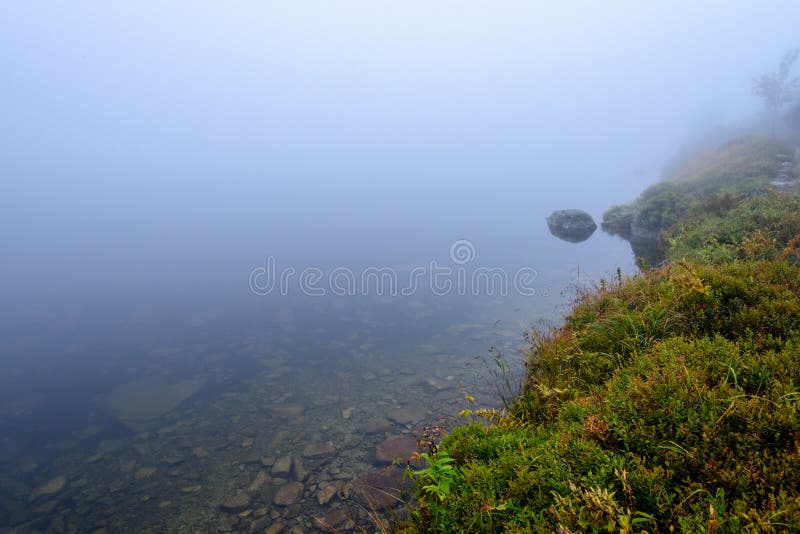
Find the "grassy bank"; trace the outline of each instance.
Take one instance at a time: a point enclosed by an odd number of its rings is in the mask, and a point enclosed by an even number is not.
[[[467,421],[444,438],[413,476],[418,499],[400,532],[687,532],[800,531],[800,236],[800,198],[793,192],[771,193],[765,185],[773,164],[768,157],[776,146],[748,143],[721,148],[715,159],[685,175],[673,177],[666,189],[672,195],[685,195],[688,203],[661,231],[668,264],[633,277],[601,282],[596,289],[580,295],[561,329],[531,334],[526,387],[507,411],[466,411]]]

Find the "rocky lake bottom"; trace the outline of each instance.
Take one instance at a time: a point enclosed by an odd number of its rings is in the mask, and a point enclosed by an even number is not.
[[[594,270],[559,267],[576,261],[555,256],[535,296],[434,297],[289,298],[275,302],[249,296],[192,301],[169,296],[161,303],[138,297],[96,303],[65,299],[33,306],[25,319],[0,325],[0,466],[0,533],[235,532],[345,532],[369,530],[403,512],[403,469],[392,460],[410,457],[426,429],[450,428],[471,395],[479,407],[501,407],[491,354],[503,354],[512,377],[521,378],[525,329],[544,323],[554,324],[566,310],[576,285],[614,271],[606,256],[618,257],[626,272],[634,269],[627,244],[605,236],[580,245],[579,253],[595,258]]]
[[[5,532],[342,532],[391,518],[390,510],[401,503],[402,468],[390,465],[396,457],[406,458],[418,448],[417,441],[425,425],[449,425],[465,405],[465,392],[489,407],[499,402],[486,369],[486,351],[493,346],[512,357],[520,352],[524,323],[506,324],[499,320],[442,324],[427,306],[412,306],[403,313],[421,318],[429,331],[410,331],[396,339],[382,339],[380,324],[368,306],[348,317],[347,337],[338,339],[328,331],[302,332],[299,319],[277,311],[278,330],[248,335],[240,331],[223,342],[177,342],[162,346],[147,341],[137,363],[112,355],[93,365],[107,368],[100,376],[119,376],[116,386],[91,394],[86,413],[73,416],[70,427],[53,412],[42,420],[41,412],[53,407],[46,388],[26,392],[19,388],[27,373],[46,372],[46,361],[29,360],[27,369],[16,369],[17,393],[0,414],[4,434],[0,446],[1,477],[0,510]],[[207,331],[217,319],[211,315],[189,327]],[[35,341],[25,340],[17,350],[35,353]],[[39,421],[26,427],[22,421],[39,413]],[[449,317],[458,316],[458,303],[450,303]],[[76,353],[86,349],[79,344],[70,349]],[[552,309],[554,303],[545,299],[541,303]]]

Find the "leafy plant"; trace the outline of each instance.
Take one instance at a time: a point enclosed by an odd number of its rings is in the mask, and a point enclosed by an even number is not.
[[[427,464],[427,467],[417,470],[411,472],[421,485],[424,495],[437,498],[439,502],[444,501],[450,494],[452,485],[457,477],[457,473],[456,469],[453,465],[454,459],[448,455],[446,451],[440,450],[433,454],[425,453],[418,454]]]

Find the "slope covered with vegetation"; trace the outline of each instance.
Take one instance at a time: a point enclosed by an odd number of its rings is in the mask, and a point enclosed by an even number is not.
[[[773,179],[781,173],[782,162],[792,158],[793,150],[784,144],[768,138],[753,137],[734,140],[713,150],[703,152],[677,164],[666,174],[665,179],[649,187],[631,204],[615,206],[603,215],[603,229],[635,241],[658,241],[662,233],[671,231],[679,221],[689,218],[710,206],[720,209],[728,207],[741,195],[753,196],[765,192]]]
[[[668,264],[633,277],[601,282],[597,288],[580,295],[562,328],[531,334],[526,385],[507,411],[465,411],[466,423],[455,428],[426,458],[426,466],[413,472],[418,501],[399,530],[407,532],[772,532],[800,532],[800,236],[800,198],[793,192],[767,192],[759,176],[770,171],[757,152],[745,158],[738,148],[692,178],[676,177],[668,188],[672,193],[691,195],[694,205],[678,215],[665,237]]]

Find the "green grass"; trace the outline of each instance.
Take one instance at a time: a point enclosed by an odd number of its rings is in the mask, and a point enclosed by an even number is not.
[[[417,485],[417,500],[398,532],[800,532],[800,237],[800,197],[790,193],[755,197],[720,193],[708,196],[679,217],[668,236],[669,265],[628,278],[618,277],[580,295],[562,328],[530,334],[527,378],[523,391],[507,411],[497,412],[474,410],[477,415],[444,438],[424,469],[411,476]],[[738,164],[746,176],[762,168],[746,159],[717,163],[733,174]]]
[[[673,229],[679,221],[709,206],[724,208],[724,200],[766,191],[770,182],[779,172],[781,160],[777,158],[778,154],[794,154],[793,149],[770,138],[739,138],[711,151],[697,155],[690,160],[675,165],[664,180],[649,187],[632,204],[611,207],[603,216],[603,227],[613,233],[629,238],[636,233],[631,230],[637,227],[647,229],[656,234]]]

